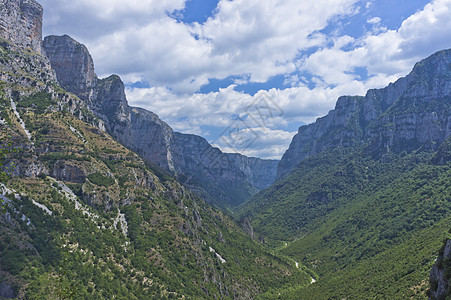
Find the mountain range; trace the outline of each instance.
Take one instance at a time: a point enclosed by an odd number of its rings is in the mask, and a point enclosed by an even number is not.
[[[85,101],[93,112],[102,122],[107,132],[124,145],[139,154],[147,160],[173,175],[182,182],[196,189],[201,188],[207,199],[219,207],[226,208],[234,207],[249,199],[256,192],[269,186],[275,179],[278,161],[251,158],[238,154],[227,154],[212,146],[202,137],[175,132],[155,114],[140,108],[129,107],[124,90],[124,84],[118,76],[114,75],[104,79],[98,79],[94,71],[94,63],[86,47],[67,36],[49,36],[44,39],[43,48],[62,87]]]
[[[0,197],[7,211],[0,214],[0,298],[47,299],[110,299],[114,298],[135,299],[166,298],[189,299],[392,299],[446,297],[450,273],[448,269],[449,243],[442,239],[448,236],[451,207],[451,50],[443,50],[417,63],[410,74],[385,88],[369,90],[365,96],[343,96],[338,99],[335,109],[312,124],[301,127],[280,162],[224,153],[199,136],[175,132],[154,113],[128,104],[122,80],[116,74],[100,80],[96,75],[93,61],[86,47],[67,35],[42,37],[42,8],[35,0],[5,0],[0,2],[0,79],[4,84],[0,107],[1,135],[16,151],[9,154],[6,165],[2,167],[11,177],[0,185]]]

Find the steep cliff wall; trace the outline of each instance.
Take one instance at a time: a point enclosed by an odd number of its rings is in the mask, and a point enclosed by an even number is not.
[[[338,99],[335,109],[326,116],[318,119],[315,123],[300,127],[290,146],[278,166],[277,177],[280,178],[289,172],[305,158],[316,155],[324,150],[340,147],[369,144],[374,155],[380,157],[391,151],[397,152],[408,151],[422,147],[436,149],[451,133],[451,50],[443,50],[416,64],[412,71],[409,75],[382,89],[369,90],[365,97],[355,96],[345,96]]]
[[[74,93],[87,102],[96,115],[104,121],[106,129],[119,141],[153,163],[177,176],[179,180],[189,185],[200,187],[209,195],[211,200],[218,199],[218,205],[226,207],[238,205],[248,199],[255,193],[273,183],[276,175],[277,161],[252,158],[237,154],[226,154],[213,147],[203,138],[198,136],[173,132],[171,128],[156,115],[143,109],[129,107],[124,90],[124,85],[119,77],[114,75],[104,79],[98,79],[94,71],[94,64],[86,47],[67,36],[51,36],[45,38],[43,45],[62,87]]]
[[[0,37],[9,41],[19,46],[28,47],[37,53],[41,53],[42,31],[42,20],[43,10],[40,4],[33,0],[0,0],[0,13],[1,17],[0,22]]]
[[[94,71],[94,63],[85,46],[78,43],[70,37],[66,35],[62,36],[48,36],[44,39],[43,44],[46,54],[52,63],[53,70],[56,70],[57,77],[59,82],[66,90],[75,94],[83,100],[91,100],[93,88],[97,85],[97,77]],[[66,70],[63,72],[60,70]]]
[[[429,292],[430,299],[445,299],[449,294],[449,282],[451,275],[451,240],[447,240],[444,245],[440,252],[436,262],[433,267],[431,271],[430,278],[430,284],[431,286]]]

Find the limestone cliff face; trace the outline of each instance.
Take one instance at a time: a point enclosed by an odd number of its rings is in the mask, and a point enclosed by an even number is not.
[[[52,68],[49,59],[45,56],[41,47],[42,8],[38,3],[32,0],[0,0],[0,80],[7,83],[5,87],[5,91],[7,98],[17,102],[22,97],[31,95],[39,92],[48,93],[55,104],[48,108],[59,110],[68,110],[73,113],[83,104],[79,98],[64,92],[58,85],[56,74]]]
[[[448,290],[449,286],[450,275],[449,272],[451,264],[451,240],[447,240],[444,245],[444,246],[440,252],[436,262],[433,267],[430,274],[430,282],[431,286],[429,292],[428,292],[430,299],[445,299],[449,294]]]
[[[214,201],[219,199],[216,204],[226,207],[238,205],[248,199],[251,195],[273,183],[276,175],[277,161],[252,158],[237,154],[226,154],[213,147],[202,137],[174,132],[167,124],[159,119],[157,115],[146,110],[129,106],[124,91],[124,85],[119,77],[114,75],[104,79],[98,79],[94,71],[94,64],[87,48],[68,36],[51,36],[45,38],[43,45],[52,66],[62,87],[82,98],[96,115],[104,121],[107,131],[114,136],[117,140],[154,164],[173,174],[181,181],[195,189],[201,187],[202,193],[206,192],[208,198]]]
[[[43,10],[40,4],[33,0],[0,0],[0,37],[11,42],[16,45],[29,48],[37,53],[41,53],[42,31],[42,20]]]
[[[0,0],[0,79],[5,82],[13,83],[21,85],[25,87],[32,86],[43,87],[45,83],[56,82],[56,78],[54,73],[51,69],[48,59],[42,55],[41,38],[42,40],[42,17],[43,11],[41,6],[33,0]],[[27,91],[21,91],[23,94]]]
[[[436,150],[445,139],[451,135],[451,50],[443,50],[416,64],[409,75],[382,89],[369,90],[365,97],[359,96],[345,96],[338,99],[335,109],[326,116],[318,119],[315,123],[300,127],[290,146],[278,166],[277,177],[280,178],[289,172],[304,159],[328,149],[369,144],[372,155],[381,157],[391,151],[396,152],[409,151],[422,147]]]
[[[65,35],[63,36],[51,36],[45,37],[43,44],[46,54],[52,63],[52,67],[56,72],[58,82],[68,91],[75,94],[83,100],[91,100],[93,89],[97,83],[97,77],[94,71],[94,63],[86,47],[72,39],[70,36]]]

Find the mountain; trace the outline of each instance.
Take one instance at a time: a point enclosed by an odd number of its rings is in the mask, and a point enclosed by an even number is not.
[[[116,75],[102,80],[97,78],[89,61],[65,61],[72,69],[83,68],[80,72],[68,73],[67,81],[78,78],[74,83],[79,92],[65,90],[58,81],[58,71],[53,70],[41,46],[42,7],[34,0],[8,0],[0,2],[0,77],[4,91],[0,99],[0,139],[7,138],[0,147],[8,147],[8,142],[18,151],[11,153],[1,171],[7,171],[11,175],[9,181],[0,183],[0,201],[6,204],[5,212],[0,213],[0,298],[43,299],[154,299],[166,298],[189,299],[248,299],[266,293],[310,282],[310,275],[285,258],[268,253],[248,236],[231,218],[216,210],[168,174],[122,144],[104,130],[113,133],[129,129],[125,124],[160,123],[155,130],[170,130],[154,114],[126,105],[121,80]]]
[[[73,93],[85,101],[96,115],[104,122],[107,131],[121,143],[141,155],[146,159],[174,175],[186,184],[196,190],[203,189],[200,194],[207,193],[206,198],[219,207],[226,208],[237,206],[249,198],[259,190],[263,189],[273,183],[276,175],[277,161],[251,158],[238,154],[227,154],[212,146],[202,137],[175,132],[155,114],[139,108],[129,106],[124,91],[124,85],[119,77],[114,75],[104,79],[98,79],[95,73],[93,61],[86,47],[66,35],[64,36],[49,36],[44,39],[43,46],[60,83],[63,88]]]
[[[372,299],[376,298],[399,299],[414,297],[425,299],[429,273],[436,257],[436,252],[449,227],[451,208],[451,67],[451,50],[443,50],[416,64],[410,74],[385,88],[369,91],[365,97],[340,97],[334,110],[313,124],[301,127],[279,165],[278,174],[280,179],[237,209],[237,217],[250,219],[255,234],[264,236],[268,245],[274,248],[276,252],[287,256],[313,270],[317,275],[315,284],[289,291],[281,291],[282,299]]]
[[[340,147],[354,147],[367,144],[373,155],[379,157],[391,152],[398,153],[421,148],[436,149],[445,139],[451,135],[451,126],[449,98],[451,94],[451,72],[449,65],[451,58],[451,50],[443,50],[416,64],[412,71],[409,75],[382,89],[369,90],[365,97],[359,96],[345,96],[338,99],[335,109],[326,116],[318,119],[315,123],[300,127],[289,148],[278,165],[277,178],[281,178],[288,173],[307,157],[315,156],[323,151]]]

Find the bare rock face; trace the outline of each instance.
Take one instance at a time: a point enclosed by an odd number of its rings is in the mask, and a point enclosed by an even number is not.
[[[62,161],[59,161],[55,163],[55,164],[52,176],[60,180],[68,182],[77,183],[84,183],[86,176],[84,170],[79,167],[78,166],[67,163],[63,163]]]
[[[259,190],[267,187],[275,181],[277,161],[252,158],[237,154],[226,154],[213,147],[202,137],[175,132],[155,114],[146,110],[129,106],[124,91],[124,85],[119,76],[113,75],[104,79],[98,79],[94,71],[94,63],[85,46],[67,36],[51,36],[45,38],[43,45],[52,66],[62,87],[82,98],[96,115],[104,122],[106,130],[120,142],[154,164],[176,176],[180,181],[192,187],[197,191],[199,186],[202,194],[206,192],[207,197],[220,206],[227,207],[238,205],[248,199]]]
[[[430,281],[431,287],[428,293],[430,297],[429,299],[445,299],[449,294],[448,290],[450,277],[449,268],[451,264],[451,240],[447,240],[438,258],[431,271],[430,276]],[[448,271],[444,270],[448,268]]]
[[[240,220],[240,224],[244,231],[249,235],[251,239],[254,239],[255,237],[254,232],[251,221],[249,218],[242,218],[244,219]]]
[[[33,0],[0,0],[0,37],[22,47],[27,47],[36,52],[41,54],[42,32],[42,20],[43,10],[40,4]]]
[[[335,109],[312,124],[300,127],[289,148],[278,165],[277,178],[281,178],[307,157],[313,156],[325,150],[341,147],[357,146],[368,144],[374,157],[381,157],[390,152],[410,151],[419,148],[436,150],[442,142],[451,135],[451,50],[443,50],[416,64],[414,68],[410,74],[383,89],[369,90],[365,97],[359,96],[345,96],[338,99]]]
[[[62,87],[86,101],[90,101],[93,96],[92,92],[97,82],[97,77],[94,71],[94,63],[86,47],[72,39],[70,36],[65,35],[63,36],[51,36],[45,37],[43,44],[47,57],[51,60],[52,67],[56,72],[57,78]]]

